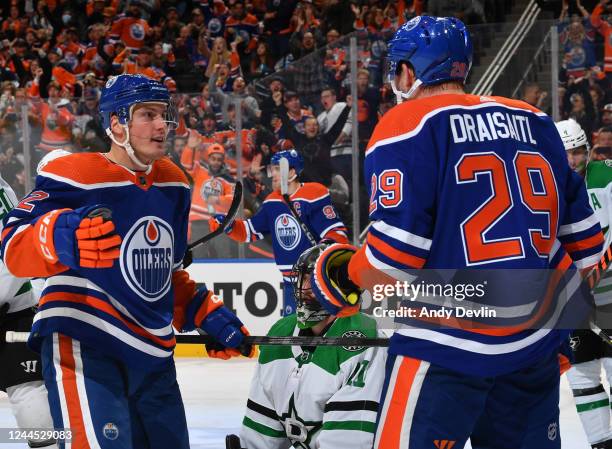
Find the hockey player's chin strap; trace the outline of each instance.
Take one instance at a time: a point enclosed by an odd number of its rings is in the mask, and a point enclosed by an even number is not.
[[[411,87],[408,92],[404,92],[398,89],[394,80],[390,83],[393,91],[396,96],[396,103],[401,104],[405,100],[412,98],[416,92],[416,91],[422,84],[422,80],[416,79]]]
[[[125,125],[121,125],[124,129],[126,134],[126,138],[124,142],[119,142],[114,136],[110,128],[106,129],[106,133],[108,137],[112,140],[112,142],[121,147],[125,150],[130,159],[135,165],[139,170],[148,171],[152,165],[148,164],[144,164],[136,157],[135,152],[133,148],[130,143],[130,139],[129,128],[127,124]]]

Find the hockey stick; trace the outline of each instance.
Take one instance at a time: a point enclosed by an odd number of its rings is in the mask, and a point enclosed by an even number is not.
[[[385,338],[336,337],[310,336],[291,336],[283,337],[261,336],[246,336],[243,341],[243,344],[252,345],[273,345],[296,346],[352,346],[356,347],[365,346],[375,346],[384,347],[389,346],[389,339]],[[176,335],[176,342],[180,344],[206,344],[218,342],[214,338],[208,335],[182,335]],[[29,336],[29,332],[23,332],[7,331],[5,338],[7,343],[12,343],[27,342]]]
[[[288,184],[289,162],[286,158],[282,157],[279,162],[280,176],[281,194],[291,213],[291,214],[296,220],[312,246],[317,246],[317,241],[313,235],[306,225],[297,213],[289,197],[288,192]]]
[[[193,257],[192,250],[196,247],[205,243],[223,233],[232,223],[239,209],[242,199],[243,187],[241,181],[237,181],[234,188],[233,198],[229,209],[223,221],[222,221],[217,229],[204,236],[192,243],[188,244],[186,253],[183,259],[183,267],[186,268],[192,263]]]

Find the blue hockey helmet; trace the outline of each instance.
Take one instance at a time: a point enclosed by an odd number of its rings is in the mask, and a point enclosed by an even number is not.
[[[301,173],[304,167],[304,161],[302,155],[295,149],[290,149],[288,150],[278,151],[272,155],[271,160],[271,165],[279,165],[281,159],[284,158],[288,159],[289,167],[294,169],[297,175]]]
[[[167,126],[166,130],[175,129],[177,125],[177,115],[168,90],[164,85],[157,81],[142,75],[130,74],[122,74],[108,79],[100,97],[99,109],[103,127],[108,137],[118,146],[124,148],[131,160],[140,170],[147,170],[151,164],[144,164],[136,157],[134,149],[130,142],[130,132],[128,123],[131,118],[134,106],[143,103],[159,103],[167,106],[163,119]],[[119,142],[111,130],[111,118],[113,114],[117,116],[119,123],[125,128],[125,138],[124,142]]]
[[[389,82],[398,98],[410,98],[421,84],[427,86],[449,81],[458,81],[465,83],[472,64],[472,44],[469,32],[463,23],[459,19],[447,17],[418,16],[409,21],[398,29],[388,44],[388,51],[385,70],[385,81]],[[406,61],[411,65],[415,73],[416,80],[409,92],[399,91],[394,81],[401,61]]]
[[[132,74],[122,74],[108,79],[105,86],[102,91],[99,106],[99,110],[102,117],[102,125],[105,130],[110,130],[111,116],[116,115],[121,125],[127,125],[131,115],[131,110],[134,105],[141,103],[152,102],[168,104],[168,113],[171,114],[170,108],[171,104],[170,95],[168,89],[161,83],[155,80],[142,75]],[[170,125],[176,125],[176,121],[169,117],[167,121]]]

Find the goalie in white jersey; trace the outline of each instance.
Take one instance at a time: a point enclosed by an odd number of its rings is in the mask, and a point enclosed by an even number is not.
[[[386,348],[367,347],[334,347],[262,346],[256,371],[252,383],[240,437],[242,447],[249,449],[284,449],[291,446],[304,449],[325,448],[371,449],[373,442],[379,401],[384,378],[384,367],[386,359]],[[269,336],[318,335],[329,337],[357,336],[370,337],[385,337],[377,328],[374,319],[361,313],[346,317],[335,317],[325,310],[315,299],[311,289],[310,279],[316,258],[328,244],[322,243],[304,252],[295,264],[297,313],[285,317],[275,323],[269,332]],[[347,258],[354,253],[354,247],[345,244]]]
[[[29,280],[12,276],[2,261],[0,261],[0,366],[0,389],[7,393],[13,414],[19,428],[54,429],[47,398],[47,392],[42,379],[42,366],[40,360],[40,355],[30,350],[25,343],[6,343],[5,338],[6,331],[30,332],[38,299]],[[17,198],[11,187],[0,176],[0,219],[18,204]],[[57,447],[55,440],[50,438],[28,440],[28,445],[32,447],[52,449]],[[3,226],[0,221],[0,233]]]

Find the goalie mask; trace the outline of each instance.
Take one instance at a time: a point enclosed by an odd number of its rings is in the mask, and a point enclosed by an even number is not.
[[[317,300],[312,290],[311,282],[314,282],[313,275],[316,260],[323,250],[330,245],[327,243],[321,243],[302,253],[293,268],[293,283],[295,299],[296,299],[297,323],[298,327],[302,329],[310,328],[321,322],[331,315]]]

